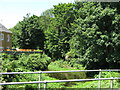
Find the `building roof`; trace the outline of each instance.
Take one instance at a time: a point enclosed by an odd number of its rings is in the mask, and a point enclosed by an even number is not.
[[[2,32],[13,33],[3,25],[0,23],[0,32]]]

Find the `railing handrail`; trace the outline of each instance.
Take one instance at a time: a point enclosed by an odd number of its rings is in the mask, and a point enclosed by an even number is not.
[[[92,79],[78,79],[64,80],[55,80],[49,81],[45,80],[43,81],[39,81],[25,82],[12,82],[0,83],[0,85],[10,85],[23,84],[32,84],[45,83],[51,83],[64,82],[74,82],[87,81],[91,81],[104,80],[113,80],[120,79],[120,78],[94,78]]]
[[[120,71],[120,69],[98,69],[94,70],[73,70],[67,71],[69,70],[65,71],[44,71],[30,72],[1,72],[0,75],[2,74],[2,75],[15,74],[34,74],[47,73],[61,73],[74,72],[97,72],[102,71],[100,72],[111,71]]]

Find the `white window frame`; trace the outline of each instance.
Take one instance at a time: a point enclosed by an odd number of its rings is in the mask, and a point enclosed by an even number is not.
[[[10,36],[11,35],[7,34],[7,42],[11,41],[10,40]]]
[[[2,32],[0,35],[0,39],[3,40],[4,40],[4,34]]]
[[[10,49],[9,45],[7,48],[8,49]]]
[[[4,47],[0,47],[0,51],[2,49],[4,49]]]

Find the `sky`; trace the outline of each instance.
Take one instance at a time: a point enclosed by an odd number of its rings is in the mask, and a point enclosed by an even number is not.
[[[5,27],[9,29],[13,27],[20,21],[22,21],[24,16],[26,16],[27,13],[30,13],[31,15],[35,14],[34,15],[40,16],[42,12],[43,12],[48,9],[53,8],[53,5],[57,5],[59,3],[69,3],[67,2],[71,3],[75,1],[73,0],[0,0],[0,23],[4,25]]]

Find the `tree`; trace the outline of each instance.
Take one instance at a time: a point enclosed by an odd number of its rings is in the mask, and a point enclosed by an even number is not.
[[[56,59],[60,58],[64,58],[65,54],[69,51],[70,45],[69,47],[69,42],[68,42],[70,39],[72,34],[71,31],[71,24],[74,20],[75,19],[74,10],[74,4],[70,3],[66,4],[59,4],[54,6],[53,14],[54,12],[54,18],[51,19],[51,23],[49,27],[45,33],[46,37],[46,50],[47,48],[53,58]]]
[[[17,37],[18,35],[18,40],[17,40],[20,47],[20,48],[27,49],[37,49],[38,48],[43,50],[44,48],[44,34],[42,28],[43,27],[39,25],[39,20],[41,19],[37,16],[33,15],[34,16],[28,17],[30,16],[24,17],[23,21],[19,22],[20,27],[18,27],[20,32],[19,36],[18,34]]]
[[[41,16],[52,17],[53,19],[54,15],[53,12],[53,8],[49,9],[48,9],[44,11],[41,15]]]
[[[79,11],[79,16],[80,16],[75,22],[73,25],[74,30],[75,28],[74,34],[71,40],[70,41],[71,45],[71,49],[75,50],[76,55],[80,58],[80,62],[89,69],[100,68],[112,68],[116,66],[116,68],[118,68],[118,66],[120,63],[119,61],[120,55],[118,52],[118,50],[120,50],[119,46],[120,42],[120,34],[119,36],[120,30],[119,31],[120,25],[119,23],[120,19],[120,15],[118,14],[116,9],[112,9],[108,6],[107,5],[104,9],[101,4],[102,3],[84,3],[84,4],[83,8],[80,8]],[[116,65],[111,65],[111,63],[114,64]]]
[[[14,27],[10,29],[12,32],[12,47],[15,48],[19,48],[20,46],[18,42],[19,38],[19,37],[21,34],[21,24],[19,23],[17,23]]]

